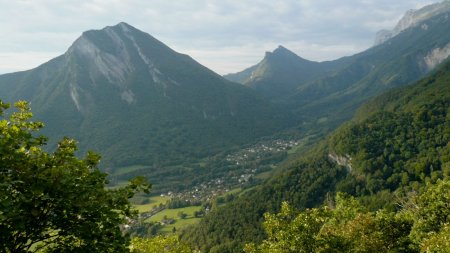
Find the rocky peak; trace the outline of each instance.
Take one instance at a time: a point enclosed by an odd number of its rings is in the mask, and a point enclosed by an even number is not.
[[[450,1],[448,0],[442,2],[429,5],[417,10],[411,10],[407,11],[394,28],[393,30],[383,30],[379,31],[376,35],[375,42],[375,46],[381,44],[391,38],[397,35],[403,31],[411,27],[417,26],[422,22],[428,19],[438,15],[446,12],[450,12]]]
[[[122,22],[114,26],[108,26],[100,30],[90,30],[83,33],[73,44],[69,49],[67,53],[77,53],[83,55],[91,55],[99,52],[117,56],[122,56],[126,58],[126,54],[130,54],[133,52],[137,53],[144,62],[148,64],[148,58],[150,54],[157,52],[165,54],[166,53],[173,53],[175,52],[150,35],[139,30],[124,22]],[[147,51],[143,49],[147,47]]]
[[[129,73],[143,66],[147,66],[148,72],[155,83],[160,83],[163,76],[158,67],[158,63],[163,56],[173,55],[175,52],[150,35],[140,31],[124,22],[122,22],[114,26],[108,26],[100,30],[91,30],[83,33],[73,44],[66,53],[66,58],[70,58],[76,56],[77,61],[82,61],[84,65],[88,64],[91,78],[94,81],[99,74],[105,77],[111,83],[120,86],[125,83]]]
[[[271,61],[275,61],[280,62],[278,61],[286,62],[297,63],[295,64],[302,63],[309,63],[312,61],[309,61],[299,56],[293,52],[286,48],[280,45],[272,52],[266,52],[265,56],[265,60],[271,62]]]
[[[294,54],[295,55],[294,53],[281,45],[279,45],[273,52],[273,54],[277,54],[290,55]]]
[[[95,80],[99,73],[100,74],[108,79],[111,83],[124,84],[127,74],[134,70],[129,51],[127,49],[123,36],[111,27],[107,27],[101,30],[93,30],[85,32],[75,41],[65,54],[67,59],[75,59],[89,65],[89,69],[91,73],[91,78]]]
[[[295,54],[295,53],[280,45],[272,52],[266,52],[265,56],[268,57],[283,57],[281,58],[290,57],[299,58],[299,56]]]
[[[65,54],[66,61],[69,66],[74,66],[73,63],[79,66],[83,66],[84,71],[83,75],[89,79],[94,86],[106,79],[110,85],[115,86],[119,91],[120,98],[128,104],[133,104],[137,101],[137,97],[130,86],[130,76],[137,71],[146,71],[149,79],[156,85],[162,89],[164,93],[168,86],[178,84],[162,72],[160,66],[162,61],[164,61],[177,53],[150,35],[139,30],[123,22],[113,26],[108,26],[100,30],[91,30],[83,33],[72,45]],[[72,97],[80,112],[80,103],[77,102],[83,91],[78,81],[74,81],[72,88]]]

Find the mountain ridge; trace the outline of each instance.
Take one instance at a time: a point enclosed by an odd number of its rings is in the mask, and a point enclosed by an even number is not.
[[[248,76],[260,69],[258,82],[253,83],[242,77],[240,83],[253,88],[272,100],[285,105],[304,120],[304,124],[300,128],[303,132],[311,128],[329,130],[350,119],[358,106],[371,97],[381,93],[386,90],[411,83],[419,79],[431,71],[450,56],[450,36],[447,32],[450,28],[450,8],[449,11],[441,10],[436,14],[424,19],[412,26],[406,28],[400,33],[383,43],[351,56],[344,57],[330,62],[317,63],[319,75],[308,78],[304,77],[315,71],[303,69],[292,64],[275,63],[272,60],[270,68],[262,68],[267,58],[246,71],[238,73],[241,77]],[[423,11],[430,7],[425,7],[416,12]],[[294,76],[285,73],[296,72]]]
[[[257,64],[238,73],[225,75],[224,77],[232,81],[238,82],[254,89],[270,99],[279,100],[291,93],[297,88],[299,84],[304,83],[317,77],[333,68],[328,62],[320,62],[322,63],[307,60],[295,54],[295,53],[280,45],[273,52],[266,52],[264,58]]]
[[[433,17],[446,12],[450,11],[450,1],[446,0],[441,2],[429,5],[417,10],[413,9],[406,12],[403,17],[399,20],[395,27],[391,30],[382,30],[377,32],[374,45],[376,46],[383,43],[389,39],[396,36],[403,31],[409,28],[417,25],[429,18]]]
[[[51,144],[56,145],[55,141],[67,135],[79,140],[81,153],[91,148],[103,154],[102,166],[113,170],[118,167],[137,164],[150,166],[149,173],[157,172],[164,169],[167,164],[187,163],[255,140],[263,136],[271,134],[291,125],[293,121],[282,109],[270,104],[250,89],[229,81],[198,63],[189,56],[177,53],[150,35],[140,31],[124,23],[98,30],[91,30],[82,34],[64,54],[32,70],[0,76],[0,99],[10,102],[22,99],[29,100],[32,104],[36,119],[44,121],[47,125],[42,132],[51,137]]]

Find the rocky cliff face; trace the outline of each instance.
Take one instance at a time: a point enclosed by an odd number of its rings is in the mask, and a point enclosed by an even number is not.
[[[346,167],[346,168],[349,173],[352,172],[352,163],[351,165],[352,158],[351,156],[347,154],[343,156],[333,153],[329,153],[328,156],[329,159],[339,165],[342,166]]]
[[[383,30],[379,31],[376,35],[375,42],[375,46],[381,44],[405,30],[411,27],[416,26],[421,24],[421,22],[430,18],[446,12],[450,12],[450,1],[443,1],[443,2],[430,5],[424,7],[418,10],[411,10],[407,11],[400,21],[397,24],[393,30]],[[423,29],[426,29],[426,26],[424,26]]]
[[[432,70],[440,64],[444,62],[450,55],[450,43],[447,44],[447,45],[441,48],[438,47],[434,49],[425,56],[424,59],[425,64],[428,71]]]

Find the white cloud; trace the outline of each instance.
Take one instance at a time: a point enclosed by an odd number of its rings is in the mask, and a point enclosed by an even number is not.
[[[0,73],[9,73],[24,70],[31,69],[36,67],[58,56],[58,54],[54,52],[24,52],[8,53],[4,53],[0,52]]]

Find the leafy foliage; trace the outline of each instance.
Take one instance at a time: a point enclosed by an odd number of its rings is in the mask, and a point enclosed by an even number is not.
[[[30,120],[32,115],[27,103],[23,101],[15,103],[15,111],[6,119],[6,109],[10,106],[0,101],[0,138],[0,251],[5,252],[45,251],[58,252],[127,252],[128,238],[121,233],[120,225],[126,223],[128,217],[132,217],[136,214],[128,200],[136,192],[142,190],[148,192],[150,186],[146,183],[144,178],[134,178],[129,185],[122,188],[112,189],[104,188],[107,183],[106,174],[99,171],[97,167],[100,156],[90,152],[82,159],[78,159],[75,154],[77,147],[74,140],[65,138],[60,142],[55,152],[51,153],[43,151],[46,139],[41,136],[36,137],[36,133],[44,124]]]
[[[448,178],[450,174],[450,148],[449,143],[450,137],[449,112],[450,104],[448,84],[450,64],[446,64],[437,74],[425,79],[409,89],[404,89],[376,99],[370,104],[365,105],[357,118],[339,129],[329,140],[329,145],[331,152],[350,157],[351,171],[356,180],[351,184],[355,189],[354,194],[361,195],[372,195],[387,189],[392,192],[400,188],[404,193],[413,190],[419,191],[425,182],[435,182],[440,178]],[[374,199],[366,203],[376,209],[382,207],[374,203],[378,200]],[[372,108],[371,112],[364,116],[363,112],[367,112],[368,108]],[[384,104],[380,109],[374,109],[379,104]],[[403,101],[403,105],[398,101]]]
[[[131,251],[133,253],[162,253],[166,252],[187,253],[192,253],[196,252],[189,248],[189,246],[179,241],[176,236],[158,236],[151,238],[133,238],[132,242]]]
[[[437,247],[439,245],[443,246],[448,245],[448,241],[446,242],[442,239],[450,237],[449,231],[450,217],[450,180],[446,180],[437,184],[437,185],[431,187],[427,187],[426,191],[418,198],[413,215],[416,221],[412,230],[412,236],[414,240],[421,243],[422,249],[433,248]]]
[[[366,212],[355,198],[340,194],[336,196],[335,206],[330,207],[326,206],[306,210],[297,214],[285,201],[280,212],[276,214],[265,214],[264,225],[268,238],[258,245],[252,244],[247,244],[244,251],[249,253],[264,252],[375,252],[419,252],[419,247],[421,252],[447,252],[450,248],[448,242],[444,239],[449,237],[448,222],[450,215],[449,201],[450,181],[440,181],[435,185],[428,185],[427,190],[417,200],[417,205],[412,209],[406,208],[396,213],[390,213],[384,210],[373,212]],[[417,232],[421,236],[416,236]]]

